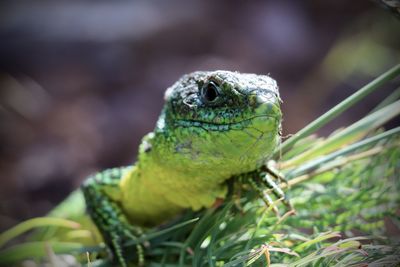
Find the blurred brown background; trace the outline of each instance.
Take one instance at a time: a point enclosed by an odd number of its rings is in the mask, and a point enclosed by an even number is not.
[[[0,2],[0,231],[23,219],[44,214],[78,185],[86,175],[104,168],[129,164],[135,160],[137,148],[142,136],[153,129],[163,103],[163,91],[183,74],[196,70],[224,69],[267,74],[277,79],[284,102],[284,135],[294,133],[313,119],[387,69],[400,61],[400,20],[373,1],[287,1],[170,1],[88,1],[84,2],[62,1]],[[319,132],[326,135],[338,127],[351,123],[367,112],[400,84],[397,79]]]

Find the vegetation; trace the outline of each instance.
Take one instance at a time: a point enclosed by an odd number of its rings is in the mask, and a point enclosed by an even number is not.
[[[148,230],[137,240],[133,240],[126,244],[132,262],[139,263],[137,245],[142,244],[146,266],[288,266],[400,266],[400,247],[387,231],[388,224],[400,228],[399,204],[400,200],[399,165],[400,127],[384,130],[384,124],[400,114],[399,88],[389,96],[372,112],[346,128],[339,129],[326,138],[310,135],[388,81],[400,76],[399,64],[364,87],[284,142],[275,155],[276,167],[288,181],[280,183],[297,212],[292,216],[290,209],[282,203],[282,199],[274,198],[274,205],[266,205],[246,182],[242,185],[234,184],[228,199],[218,206],[198,212],[187,212],[175,221],[161,227]],[[52,266],[60,266],[69,261],[71,265],[79,262],[91,266],[110,266],[110,262],[103,257],[106,252],[104,245],[88,246],[83,242],[74,242],[74,236],[82,236],[90,230],[72,221],[47,217],[27,221],[0,235],[0,249],[12,239],[33,228],[54,226],[64,228],[71,239],[67,242],[50,238],[45,241],[26,242],[9,247],[0,252],[0,265],[8,266],[28,257],[42,263],[43,258]],[[273,197],[273,191],[263,187],[264,192]],[[54,256],[61,253],[65,256]]]

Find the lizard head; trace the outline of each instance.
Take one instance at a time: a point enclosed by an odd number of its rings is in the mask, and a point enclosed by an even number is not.
[[[199,71],[184,76],[168,89],[165,94],[166,105],[156,127],[152,144],[157,156],[162,162],[176,161],[175,166],[186,171],[191,169],[196,171],[213,172],[220,171],[222,176],[232,175],[253,170],[265,162],[269,157],[278,144],[281,121],[280,98],[276,81],[268,76],[225,71],[203,72]]]

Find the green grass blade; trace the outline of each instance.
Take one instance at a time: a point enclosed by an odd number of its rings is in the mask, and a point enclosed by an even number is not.
[[[328,163],[340,156],[346,155],[356,150],[368,145],[371,145],[379,141],[400,133],[400,127],[397,127],[385,132],[369,138],[353,144],[333,153],[326,156],[302,165],[286,175],[288,179],[298,176],[311,171],[326,163]]]
[[[395,78],[400,75],[400,64],[398,64],[377,78],[366,85],[321,116],[309,124],[290,138],[285,141],[280,148],[277,148],[274,153],[274,156],[277,156],[281,151],[284,153],[298,141],[303,138],[313,133],[332,120],[338,116],[346,110],[380,87],[387,82]]]
[[[347,144],[349,144],[362,138],[371,131],[381,126],[388,121],[393,118],[400,114],[400,100],[395,102],[365,117],[348,127],[332,136],[328,138],[323,142],[315,146],[303,153],[293,158],[282,164],[282,165],[287,167],[291,166],[295,166],[322,155],[331,152],[340,148]]]
[[[79,243],[65,242],[29,242],[18,245],[9,248],[0,252],[0,266],[9,266],[14,263],[19,262],[25,259],[34,258],[41,258],[45,257],[48,253],[50,248],[54,253],[58,254],[65,253],[70,253],[76,251],[85,250],[85,246]]]
[[[163,235],[170,232],[175,231],[175,230],[195,222],[199,220],[199,218],[195,218],[190,220],[189,220],[175,225],[168,228],[144,235],[144,236],[139,238],[136,240],[132,240],[128,242],[125,243],[126,246],[129,246],[139,244],[144,242],[155,238]]]
[[[388,96],[372,110],[370,113],[372,113],[392,103],[396,101],[400,98],[400,87],[399,87]]]
[[[324,233],[313,239],[306,242],[302,243],[295,248],[294,250],[297,252],[301,251],[302,250],[307,247],[317,243],[319,243],[328,239],[341,237],[341,235],[337,232],[333,232],[331,233]]]
[[[6,231],[0,235],[0,248],[9,241],[14,238],[28,231],[38,227],[43,227],[54,226],[68,228],[77,229],[81,225],[73,221],[59,218],[43,217],[36,218],[30,219],[19,224]]]

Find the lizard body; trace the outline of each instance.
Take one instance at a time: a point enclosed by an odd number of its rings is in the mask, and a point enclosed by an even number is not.
[[[122,266],[126,266],[121,247],[122,241],[135,237],[130,225],[143,226],[151,226],[159,224],[175,216],[185,209],[199,210],[204,207],[210,207],[217,198],[223,198],[227,191],[226,181],[233,176],[253,171],[263,165],[278,145],[281,116],[279,92],[275,81],[268,76],[224,71],[196,72],[184,76],[168,89],[165,94],[165,104],[154,131],[144,137],[139,149],[138,160],[134,166],[106,171],[92,176],[83,183],[82,187],[89,214],[101,232],[105,241],[113,250]]]

